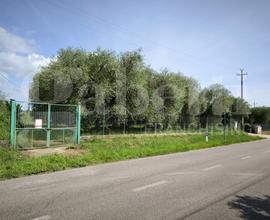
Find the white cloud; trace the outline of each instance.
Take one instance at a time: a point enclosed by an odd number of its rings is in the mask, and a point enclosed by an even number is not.
[[[33,75],[38,71],[40,67],[46,65],[50,62],[50,58],[47,58],[41,54],[37,54],[34,50],[34,45],[32,40],[25,39],[15,35],[8,32],[4,29],[0,27],[0,90],[7,94],[12,98],[22,100],[28,100],[28,94],[29,86],[32,80]]]
[[[32,53],[34,54],[22,55],[11,52],[0,52],[0,72],[8,74],[10,76],[14,77],[14,75],[17,79],[21,79],[27,77],[32,77],[40,67],[49,63],[50,59],[38,54]]]
[[[29,53],[34,52],[34,41],[31,39],[25,39],[8,32],[4,29],[5,28],[0,27],[0,51],[14,52],[19,53]]]

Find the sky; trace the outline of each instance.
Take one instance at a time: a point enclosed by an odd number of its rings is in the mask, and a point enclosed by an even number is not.
[[[133,1],[121,0],[45,0],[41,1],[27,0],[0,0],[0,90],[5,92],[11,98],[18,100],[28,100],[28,89],[33,76],[41,66],[48,64],[60,48],[77,47],[92,51],[99,47],[120,52],[141,49],[146,63],[158,71],[164,68],[174,71],[179,71],[198,80],[203,88],[214,83],[221,83],[236,96],[240,96],[240,77],[236,76],[240,68],[244,68],[248,74],[244,80],[244,98],[248,100],[250,104],[258,106],[263,105],[270,105],[270,93],[268,89],[270,85],[270,1],[266,0],[140,0]]]

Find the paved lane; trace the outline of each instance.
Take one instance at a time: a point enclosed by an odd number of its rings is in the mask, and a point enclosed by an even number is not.
[[[0,182],[0,219],[139,219],[238,219],[252,217],[270,218],[270,206],[268,205],[270,193],[270,140],[254,142],[194,151],[105,164],[47,174],[21,178]],[[256,210],[256,205],[261,207],[261,213],[248,212],[249,209]],[[246,206],[251,208],[244,210]]]

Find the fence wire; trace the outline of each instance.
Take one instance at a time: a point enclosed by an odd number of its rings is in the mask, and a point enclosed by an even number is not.
[[[74,105],[64,105],[56,104],[40,103],[36,103],[16,101],[16,107],[15,136],[14,134],[15,142],[15,147],[22,148],[48,147],[58,146],[70,144],[75,144],[78,139],[77,137],[79,128],[78,127],[78,120],[77,116],[78,112],[78,106]]]

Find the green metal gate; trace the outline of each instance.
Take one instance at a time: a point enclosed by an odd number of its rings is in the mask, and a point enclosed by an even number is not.
[[[38,147],[49,147],[60,146],[70,144],[80,144],[80,105],[55,104],[34,102],[26,102],[11,100],[11,112],[10,135],[10,143],[13,148],[22,148],[24,149]]]

